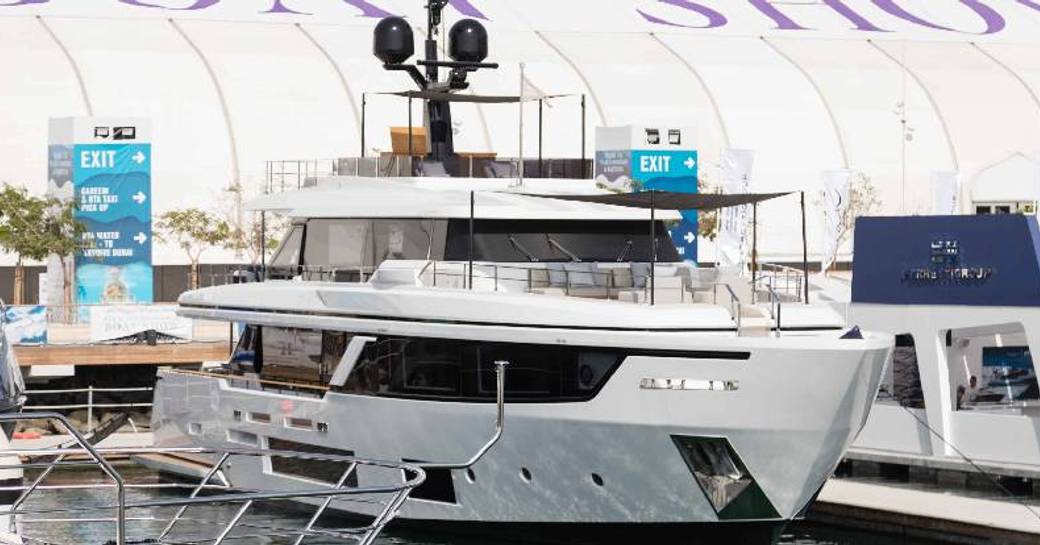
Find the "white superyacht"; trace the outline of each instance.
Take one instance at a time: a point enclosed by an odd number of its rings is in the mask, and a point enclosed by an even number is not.
[[[809,505],[865,423],[893,343],[891,335],[843,335],[841,316],[801,304],[784,305],[782,324],[755,325],[747,316],[753,307],[678,258],[659,213],[652,245],[645,210],[522,195],[506,181],[344,178],[292,193],[266,197],[257,206],[293,217],[293,227],[273,259],[270,275],[288,279],[201,289],[180,297],[182,316],[246,324],[234,354],[223,368],[202,372],[161,370],[153,417],[157,442],[162,446],[231,445],[350,454],[372,459],[423,461],[464,459],[485,441],[495,417],[495,361],[506,361],[506,431],[500,442],[470,471],[427,470],[427,479],[402,508],[398,522],[476,532],[529,525],[549,530],[546,537],[616,535],[623,530],[726,542],[770,541]],[[265,460],[231,467],[231,481],[246,489],[275,481],[281,488],[333,481],[342,469]],[[526,192],[596,193],[592,181],[553,181],[550,185],[527,181]],[[342,501],[334,509],[370,516],[366,503]],[[356,481],[372,484],[362,469]]]

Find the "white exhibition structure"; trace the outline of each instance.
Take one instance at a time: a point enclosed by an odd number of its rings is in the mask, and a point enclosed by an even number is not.
[[[980,171],[1016,155],[1036,160],[1040,142],[1040,1],[872,0],[793,2],[710,0],[454,0],[446,13],[446,26],[466,15],[483,19],[491,34],[491,57],[502,69],[472,75],[473,91],[484,94],[516,94],[523,62],[530,86],[551,94],[587,94],[589,136],[595,126],[661,124],[697,127],[704,177],[717,184],[723,149],[755,150],[752,191],[819,190],[823,172],[846,169],[866,174],[879,189],[883,214],[931,213],[936,173],[957,172],[965,211]],[[24,184],[41,193],[46,185],[47,122],[52,117],[95,115],[149,117],[154,125],[154,203],[156,212],[184,206],[215,206],[234,182],[258,191],[269,160],[359,156],[362,93],[408,89],[407,76],[384,71],[371,54],[371,31],[378,16],[405,13],[418,29],[424,25],[422,0],[5,0],[0,3],[0,181]],[[454,107],[457,149],[518,155],[516,107],[459,104]],[[800,252],[800,232],[784,204],[762,205],[760,243],[765,260],[790,260]],[[579,157],[577,100],[552,101],[546,113],[545,156]],[[387,126],[407,124],[406,106],[396,97],[368,96],[368,152],[390,149]],[[184,262],[177,248],[156,247],[156,264]],[[810,222],[810,239],[820,240],[822,222]],[[527,131],[525,149],[536,149],[536,131]],[[211,251],[205,258],[217,262],[231,257]]]

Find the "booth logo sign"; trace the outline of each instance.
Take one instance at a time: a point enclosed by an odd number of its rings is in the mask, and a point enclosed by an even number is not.
[[[933,240],[930,244],[930,258],[928,266],[908,269],[903,273],[903,281],[912,285],[977,285],[988,281],[995,273],[995,268],[989,267],[963,266],[961,258],[961,248],[959,240],[944,238]]]

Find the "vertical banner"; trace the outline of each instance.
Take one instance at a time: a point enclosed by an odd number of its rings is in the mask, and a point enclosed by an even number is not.
[[[747,247],[747,235],[750,218],[750,206],[731,207],[720,210],[720,226],[716,241],[719,267],[736,267],[742,271],[746,265]],[[749,192],[755,153],[751,150],[728,149],[723,153],[722,172],[722,191],[726,194],[740,194]]]
[[[73,152],[73,181],[77,206],[76,217],[86,225],[85,247],[76,257],[75,287],[78,304],[151,303],[153,299],[151,201],[151,145],[141,143],[113,144],[77,144]]]
[[[957,215],[960,211],[959,205],[960,183],[958,172],[935,172],[933,180],[933,215]]]
[[[823,188],[822,203],[825,226],[825,234],[823,238],[822,257],[822,270],[826,271],[835,263],[839,248],[843,216],[848,205],[852,176],[852,172],[848,170],[823,171]]]

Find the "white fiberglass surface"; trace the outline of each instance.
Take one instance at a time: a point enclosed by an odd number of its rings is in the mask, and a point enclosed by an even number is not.
[[[82,116],[87,113],[71,66],[37,20],[30,18],[0,18],[0,128],[0,181],[25,186],[35,193],[46,191],[47,171],[48,117]]]

